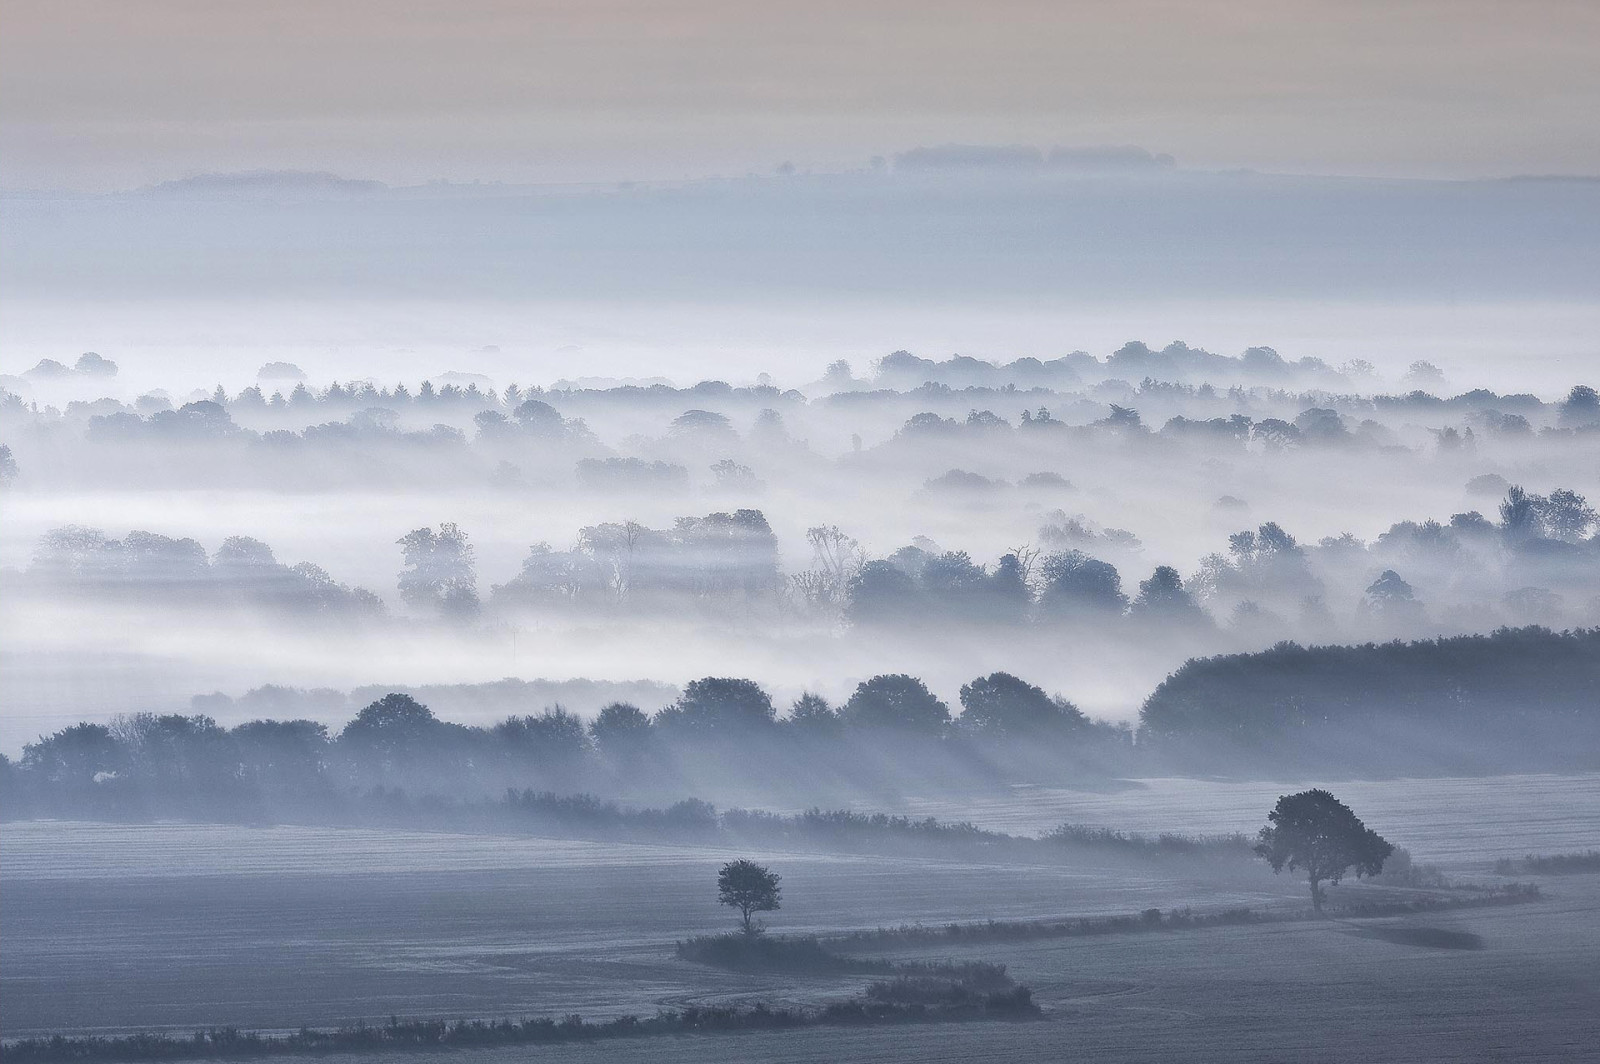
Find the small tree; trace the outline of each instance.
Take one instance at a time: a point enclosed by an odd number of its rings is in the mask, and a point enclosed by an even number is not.
[[[1269,862],[1276,874],[1286,866],[1291,872],[1303,868],[1307,874],[1315,910],[1320,913],[1324,897],[1321,882],[1336,884],[1353,868],[1357,877],[1378,875],[1394,847],[1355,816],[1351,809],[1325,790],[1315,789],[1280,798],[1268,816],[1269,824],[1260,830],[1254,852]]]
[[[761,926],[753,920],[753,913],[779,910],[781,897],[780,876],[766,868],[751,861],[740,859],[724,865],[718,875],[718,900],[720,904],[740,909],[744,935],[753,936],[760,932]]]

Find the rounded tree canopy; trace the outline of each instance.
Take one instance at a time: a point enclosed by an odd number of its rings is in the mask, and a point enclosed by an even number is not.
[[[843,708],[842,714],[849,723],[859,726],[895,729],[936,735],[949,723],[950,713],[947,705],[931,693],[921,680],[905,674],[879,675],[859,684]]]

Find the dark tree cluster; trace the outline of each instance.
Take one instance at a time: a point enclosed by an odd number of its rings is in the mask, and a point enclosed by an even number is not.
[[[1560,632],[1532,627],[1432,640],[1351,646],[1304,646],[1285,642],[1259,653],[1226,655],[1189,661],[1160,684],[1141,708],[1139,737],[1154,756],[1182,765],[1276,765],[1281,767],[1434,773],[1596,768],[1600,749],[1600,629]]]
[[[949,787],[1144,772],[1329,770],[1410,773],[1594,770],[1600,735],[1594,692],[1600,689],[1600,629],[1561,633],[1529,627],[1470,637],[1349,647],[1306,647],[1285,643],[1263,653],[1192,660],[1163,682],[1142,707],[1138,736],[1090,720],[1069,703],[1007,673],[978,677],[960,689],[960,716],[915,677],[888,673],[863,681],[841,706],[806,694],[782,717],[767,691],[749,679],[709,677],[689,683],[678,700],[652,714],[626,702],[609,705],[587,723],[558,706],[481,729],[443,721],[409,695],[389,694],[367,706],[335,735],[311,720],[257,720],[226,730],[206,716],[136,714],[111,725],[79,724],[29,744],[20,763],[3,762],[7,814],[90,815],[266,815],[272,809],[336,808],[340,799],[384,787],[456,798],[497,794],[507,786],[620,792],[648,785],[669,789],[712,778],[721,786],[798,795],[919,783]]]
[[[81,723],[28,745],[19,764],[6,763],[8,808],[104,816],[186,815],[200,808],[242,817],[280,808],[337,807],[341,797],[401,787],[411,793],[463,797],[493,795],[508,787],[615,791],[650,783],[669,788],[697,778],[776,792],[814,793],[821,784],[855,781],[869,788],[902,776],[949,782],[1104,772],[1128,755],[1127,733],[1092,722],[1069,703],[1007,674],[997,673],[962,687],[960,717],[913,676],[885,675],[868,679],[837,709],[816,695],[804,695],[782,719],[768,692],[749,679],[709,677],[689,683],[676,701],[652,714],[628,703],[612,703],[588,723],[558,705],[483,728],[447,722],[408,694],[390,693],[364,708],[336,734],[309,720],[255,720],[227,730],[205,715],[133,715],[108,725]]]
[[[974,562],[967,553],[908,546],[883,559],[864,562],[847,584],[845,616],[862,626],[987,625],[1068,622],[1098,624],[1130,614],[1138,621],[1169,624],[1201,631],[1211,627],[1211,620],[1189,593],[1175,568],[1159,565],[1129,599],[1117,567],[1076,548],[1041,556],[1035,551],[1008,552],[992,568]]]

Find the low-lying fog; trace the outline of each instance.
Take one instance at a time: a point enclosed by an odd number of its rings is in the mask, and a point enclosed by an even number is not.
[[[1577,379],[1539,394],[1482,391],[1454,365],[1416,360],[1392,383],[1352,358],[1334,364],[1291,349],[1219,357],[1181,345],[1158,351],[1131,344],[1100,355],[1004,365],[900,356],[796,372],[803,391],[761,384],[619,389],[600,381],[540,389],[535,364],[519,390],[493,377],[441,376],[437,398],[414,379],[404,391],[312,388],[273,376],[174,411],[198,380],[192,368],[168,369],[166,393],[127,403],[124,370],[31,375],[22,383],[105,396],[60,407],[12,398],[5,407],[4,439],[16,464],[0,533],[8,703],[0,740],[9,749],[71,720],[186,706],[191,695],[273,684],[306,687],[485,682],[507,676],[684,682],[705,675],[753,676],[785,703],[809,689],[837,701],[868,675],[908,671],[952,703],[960,684],[998,668],[1024,677],[1108,720],[1130,721],[1160,679],[1190,656],[1263,648],[1281,639],[1334,643],[1490,630],[1502,624],[1591,625],[1600,620],[1592,497],[1600,496],[1594,402]],[[996,622],[984,588],[992,586],[1013,613]],[[423,592],[403,590],[401,571],[427,574]],[[448,573],[451,544],[470,545],[470,558]],[[470,601],[459,611],[443,598],[454,580]],[[425,544],[404,549],[398,540],[422,528]]]

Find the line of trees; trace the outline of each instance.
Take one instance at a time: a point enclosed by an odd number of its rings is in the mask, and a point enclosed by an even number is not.
[[[803,695],[782,719],[768,692],[749,679],[710,677],[690,682],[676,701],[650,714],[632,703],[611,703],[588,722],[558,706],[481,728],[445,721],[408,694],[391,693],[365,707],[336,733],[318,721],[258,719],[227,729],[207,715],[135,714],[104,724],[82,722],[26,745],[20,762],[3,761],[7,805],[65,814],[128,815],[250,814],[271,808],[307,812],[377,788],[401,788],[416,794],[482,796],[527,786],[567,790],[690,789],[703,779],[761,790],[817,793],[904,778],[972,783],[1038,772],[1055,776],[1105,771],[1131,748],[1127,730],[1093,722],[1072,704],[1008,674],[996,673],[962,687],[960,717],[915,677],[888,674],[867,679],[837,708],[815,694]]]
[[[1060,511],[1048,515],[1039,542],[1068,549],[1013,548],[989,566],[921,539],[882,558],[870,558],[860,543],[836,526],[815,526],[806,532],[812,556],[806,569],[783,571],[775,534],[762,511],[751,507],[678,518],[670,528],[657,529],[632,521],[585,526],[566,550],[536,542],[514,577],[489,589],[494,610],[671,611],[696,601],[712,612],[755,608],[882,628],[1076,623],[1098,627],[1124,618],[1142,629],[1204,637],[1223,628],[1263,642],[1291,635],[1331,640],[1342,624],[1328,604],[1330,590],[1353,604],[1341,614],[1359,636],[1414,635],[1441,621],[1440,606],[1466,619],[1456,629],[1600,620],[1600,515],[1582,494],[1563,487],[1542,496],[1508,484],[1495,522],[1475,511],[1452,515],[1450,523],[1399,521],[1369,544],[1347,534],[1304,545],[1275,521],[1232,534],[1226,550],[1205,555],[1187,580],[1172,566],[1158,565],[1134,588],[1125,587],[1118,567],[1090,551],[1137,548],[1137,539],[1119,529],[1098,531]],[[372,616],[383,610],[376,594],[341,584],[315,564],[280,565],[267,545],[251,537],[231,536],[211,555],[196,541],[136,530],[117,540],[96,529],[68,526],[42,536],[26,577],[40,584],[99,594],[163,596],[188,603],[227,600],[343,616]],[[449,523],[412,530],[398,540],[402,563],[397,585],[403,602],[423,614],[469,620],[482,610],[474,549],[466,530]],[[1189,652],[1216,647],[1191,642]]]
[[[1422,641],[1350,646],[1303,646],[1285,641],[1261,653],[1225,655],[1188,661],[1158,686],[1140,710],[1139,740],[1157,758],[1186,766],[1275,765],[1285,769],[1333,768],[1372,773],[1592,769],[1600,764],[1600,628],[1562,632],[1532,627]]]
[[[337,582],[327,571],[309,561],[286,565],[278,561],[270,545],[250,536],[231,536],[210,553],[195,539],[135,530],[116,540],[95,528],[67,526],[48,531],[40,540],[25,578],[53,589],[118,598],[133,602],[161,601],[190,607],[236,604],[308,614],[350,618],[380,616],[384,611],[383,601],[371,591]]]
[[[443,721],[408,694],[390,693],[364,708],[336,734],[317,721],[256,720],[226,729],[207,716],[136,714],[103,724],[81,723],[27,745],[19,763],[0,760],[5,808],[63,815],[264,815],[266,810],[316,811],[378,788],[459,797],[491,795],[512,787],[637,793],[647,786],[680,794],[709,786],[812,799],[823,793],[877,793],[903,785],[965,787],[1023,780],[1056,782],[1110,774],[1228,770],[1273,773],[1337,769],[1358,774],[1592,770],[1600,766],[1600,629],[1562,632],[1527,627],[1478,636],[1401,643],[1308,647],[1285,643],[1265,652],[1191,660],[1160,685],[1141,708],[1138,733],[1091,720],[1070,703],[1005,672],[977,678],[960,688],[960,715],[915,677],[890,673],[865,680],[837,707],[815,694],[802,695],[781,718],[770,694],[749,678],[708,677],[689,683],[675,702],[653,713],[618,701],[587,722],[557,706],[481,728]]]

